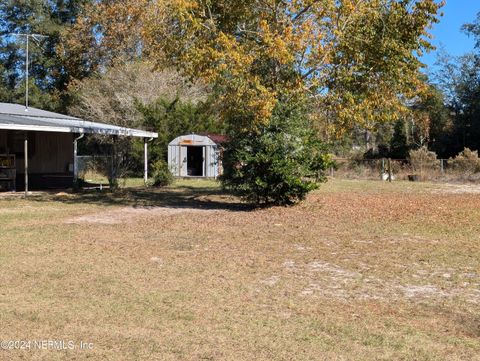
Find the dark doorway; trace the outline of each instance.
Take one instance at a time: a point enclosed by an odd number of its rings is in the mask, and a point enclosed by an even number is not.
[[[188,146],[187,149],[187,172],[188,176],[203,176],[203,151],[204,147],[198,146]]]

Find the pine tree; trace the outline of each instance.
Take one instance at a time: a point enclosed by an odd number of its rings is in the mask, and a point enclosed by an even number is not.
[[[71,70],[66,69],[57,50],[63,31],[74,23],[84,4],[91,0],[59,0],[53,1],[21,0],[7,0],[0,3],[0,71],[0,101],[5,102],[23,103],[24,99],[25,79],[25,44],[23,39],[10,35],[17,33],[35,33],[45,35],[49,38],[32,40],[30,50],[31,77],[30,88],[30,105],[55,110],[64,110],[69,97],[65,92],[68,84],[71,80]]]

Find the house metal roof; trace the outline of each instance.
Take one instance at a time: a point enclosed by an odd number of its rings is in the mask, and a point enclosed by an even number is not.
[[[23,105],[5,103],[0,103],[0,129],[9,130],[36,131],[71,133],[113,135],[133,137],[152,138],[158,138],[158,133],[151,132],[138,129],[127,128],[108,124],[86,121],[82,119],[66,115],[29,107],[27,111]]]

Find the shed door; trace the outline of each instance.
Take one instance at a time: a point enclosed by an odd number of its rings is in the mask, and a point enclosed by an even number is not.
[[[204,161],[205,147],[201,146],[187,146],[187,170],[188,176],[204,177]]]

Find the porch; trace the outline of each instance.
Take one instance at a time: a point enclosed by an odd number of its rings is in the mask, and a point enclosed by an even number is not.
[[[144,181],[148,181],[148,141],[158,137],[158,133],[106,124],[86,121],[81,119],[33,108],[25,109],[22,105],[0,103],[0,191],[21,191],[69,188],[73,186],[78,178],[77,149],[78,141],[86,134],[96,134],[114,137],[140,137],[144,139]]]

